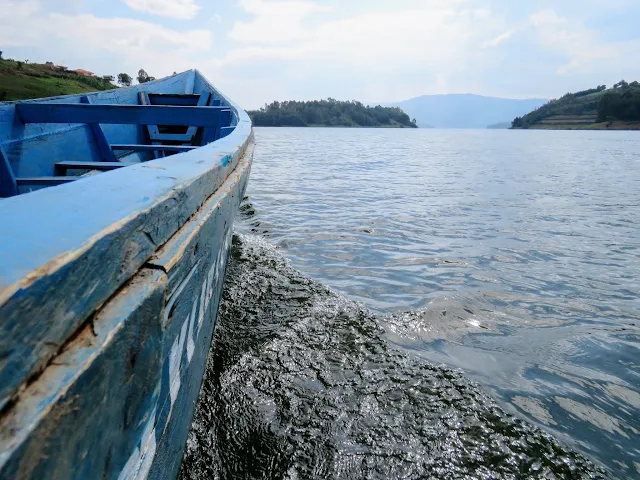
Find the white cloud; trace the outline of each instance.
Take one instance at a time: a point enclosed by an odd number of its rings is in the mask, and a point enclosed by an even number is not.
[[[166,49],[168,53],[173,49],[183,49],[199,51],[208,51],[212,44],[211,32],[203,30],[176,31],[153,23],[125,18],[114,18],[106,19],[87,14],[70,16],[57,14],[51,14],[49,18],[55,26],[49,34],[62,39],[77,40],[82,39],[83,48],[91,47],[100,50],[107,50],[127,56],[134,57],[140,53]]]
[[[513,31],[507,31],[490,40],[486,42],[482,45],[486,48],[491,47],[496,47],[500,44],[507,40],[513,35]]]
[[[530,16],[530,23],[537,32],[538,42],[543,46],[549,49],[567,56],[568,62],[558,69],[558,73],[563,74],[574,72],[585,73],[597,66],[601,60],[610,60],[622,55],[621,46],[613,43],[605,43],[600,40],[595,32],[591,31],[578,21],[572,21],[557,14],[554,10],[549,9],[536,12]]]
[[[461,57],[471,55],[478,50],[473,39],[487,31],[496,34],[489,10],[456,10],[455,5],[462,2],[451,1],[447,2],[426,1],[423,8],[397,9],[382,12],[368,13],[342,19],[331,19],[323,22],[305,25],[304,20],[313,13],[326,12],[325,8],[310,2],[284,1],[244,0],[240,3],[254,18],[248,22],[239,22],[234,25],[230,37],[234,40],[252,45],[231,49],[220,61],[219,65],[228,65],[258,59],[308,60],[313,59],[322,60],[327,68],[338,65],[345,68],[375,71],[404,66],[437,66],[443,68],[456,63]]]
[[[13,1],[0,1],[0,45],[7,47],[18,47],[31,45],[37,33],[26,25],[21,25],[21,20],[30,18],[38,14],[39,8],[38,4],[34,1],[17,2]]]
[[[399,100],[433,91],[448,93],[455,90],[473,74],[466,73],[484,67],[495,61],[482,46],[488,38],[495,38],[507,29],[504,18],[487,9],[468,8],[476,0],[407,0],[394,4],[380,2],[367,8],[326,8],[326,3],[289,0],[240,0],[240,4],[252,18],[235,23],[229,37],[235,44],[218,58],[211,59],[203,69],[206,73],[224,72],[223,78],[234,72],[242,71],[254,76],[258,68],[265,85],[259,89],[248,78],[236,78],[231,89],[241,91],[252,107],[261,103],[267,89],[269,97],[307,99],[321,95],[339,98],[357,98],[363,101],[388,101]]]
[[[240,0],[241,7],[249,14],[253,16],[253,20],[246,22],[236,22],[230,34],[231,39],[241,42],[274,43],[279,43],[307,37],[308,31],[302,23],[305,18],[314,13],[325,12],[330,9],[311,2],[294,0],[276,1],[267,2],[262,0]]]
[[[90,14],[70,15],[44,12],[35,1],[26,4],[16,5],[6,2],[11,7],[9,16],[0,12],[0,44],[15,47],[37,46],[43,57],[39,61],[50,60],[59,63],[65,62],[74,68],[80,67],[100,73],[114,74],[115,70],[135,72],[142,67],[157,77],[192,68],[195,64],[194,58],[206,54],[212,47],[212,33],[207,30],[174,30],[149,22],[126,18],[101,18]],[[31,58],[33,62],[39,59]]]
[[[123,18],[101,18],[87,13],[88,0],[0,0],[0,45],[6,54],[36,61],[48,60],[109,75],[124,71],[134,75],[140,67],[157,77],[196,66],[226,93],[251,108],[276,98],[310,99],[325,96],[371,102],[400,100],[427,93],[469,92],[510,96],[525,95],[547,96],[640,75],[637,62],[629,62],[640,48],[640,37],[629,34],[606,40],[577,19],[581,14],[587,21],[604,10],[611,11],[611,2],[632,8],[635,0],[612,0],[606,5],[567,0],[568,4],[537,12],[527,1],[502,8],[510,0],[232,0],[238,8],[215,8],[223,2],[188,0],[122,0],[119,17],[134,13],[124,7],[125,3],[138,11],[176,18],[191,18],[202,13],[201,28],[190,28],[190,22],[178,28],[158,17],[155,22]]]
[[[123,0],[129,7],[137,11],[149,13],[155,15],[177,19],[193,19],[201,8],[195,4],[195,0]]]

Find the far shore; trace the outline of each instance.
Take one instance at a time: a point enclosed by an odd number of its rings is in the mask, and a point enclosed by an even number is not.
[[[540,130],[604,130],[602,131],[611,130],[621,131],[626,130],[640,130],[640,122],[623,122],[616,121],[612,122],[605,122],[579,125],[565,124],[549,125],[551,124],[540,124],[532,125],[526,128],[510,128],[513,130],[533,130],[531,129]]]

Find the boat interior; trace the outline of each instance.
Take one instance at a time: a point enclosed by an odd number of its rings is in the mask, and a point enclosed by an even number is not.
[[[227,100],[216,92],[197,71],[193,70],[159,80],[130,87],[101,92],[0,104],[0,198],[6,198],[74,181],[131,165],[188,151],[213,142],[231,133],[238,121],[237,113]]]

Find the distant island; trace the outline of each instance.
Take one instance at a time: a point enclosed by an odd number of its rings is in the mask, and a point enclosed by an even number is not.
[[[552,100],[539,108],[521,117],[516,117],[511,124],[513,129],[565,129],[632,130],[640,130],[640,83],[636,81],[629,83],[623,80],[609,89],[604,85],[594,88],[574,93],[569,93],[556,100]]]
[[[417,128],[416,123],[401,109],[397,107],[368,106],[356,101],[339,101],[328,97],[328,100],[304,101],[288,101],[280,102],[276,101],[257,110],[247,112],[253,121],[254,126],[275,127],[365,127],[396,128]]]

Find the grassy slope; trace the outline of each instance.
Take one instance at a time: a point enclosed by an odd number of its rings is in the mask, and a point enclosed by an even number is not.
[[[567,130],[640,130],[640,123],[634,122],[617,121],[596,123],[598,105],[602,96],[613,91],[613,89],[608,89],[603,91],[577,98],[569,96],[554,100],[537,110],[543,113],[542,118],[529,121],[528,129]],[[523,119],[530,119],[535,118],[536,110],[524,116]]]
[[[108,82],[95,79],[86,79],[75,74],[54,72],[44,65],[38,64],[23,64],[18,68],[18,62],[0,59],[0,100],[10,101],[79,93],[116,88]]]

